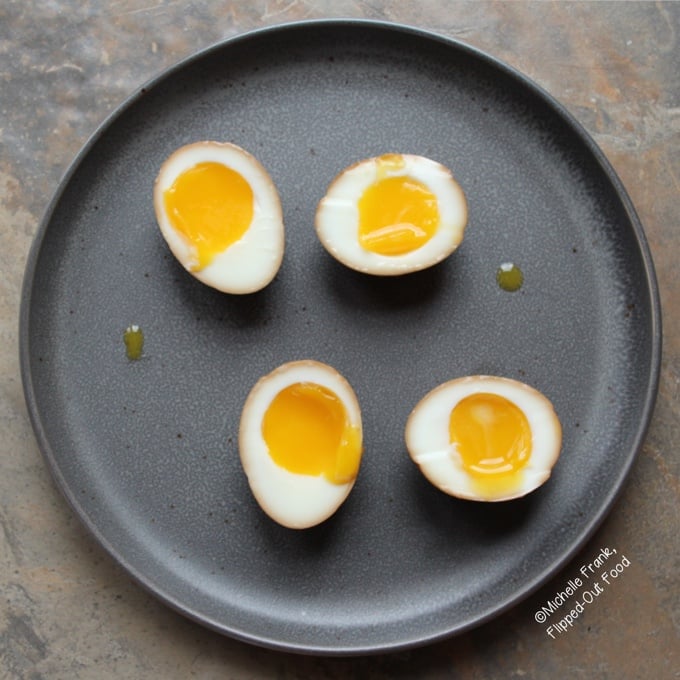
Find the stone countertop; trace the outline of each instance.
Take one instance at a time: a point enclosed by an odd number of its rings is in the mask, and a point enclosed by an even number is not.
[[[567,677],[680,678],[680,590],[678,583],[680,476],[680,303],[678,205],[680,186],[680,3],[384,2],[297,0],[214,3],[205,1],[119,0],[106,3],[30,0],[0,3],[0,493],[0,678],[83,678],[454,678]],[[658,400],[648,436],[626,484],[610,515],[577,557],[550,582],[514,609],[464,635],[411,651],[364,658],[314,658],[264,650],[220,636],[171,611],[133,583],[84,529],[55,487],[35,441],[24,404],[17,356],[19,303],[24,266],[33,235],[60,178],[90,134],[115,107],[151,77],[193,52],[225,38],[258,27],[305,18],[358,17],[407,23],[463,40],[518,68],[562,102],[587,129],[617,170],[642,220],[655,261],[663,308],[664,352]],[[618,582],[591,605],[566,633],[551,639],[533,615],[606,546],[626,555],[631,564]]]

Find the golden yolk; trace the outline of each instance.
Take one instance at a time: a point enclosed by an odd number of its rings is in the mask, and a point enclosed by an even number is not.
[[[165,209],[174,228],[183,235],[196,250],[198,262],[191,270],[198,271],[209,265],[213,258],[241,238],[251,224],[254,210],[253,190],[247,181],[237,172],[217,162],[202,162],[180,174],[170,188],[164,192]]]
[[[422,246],[436,233],[440,219],[437,198],[423,183],[409,176],[384,177],[389,167],[399,167],[390,155],[379,168],[377,181],[368,187],[358,201],[359,217],[359,243],[366,250],[383,255],[399,255],[414,251]],[[386,170],[380,171],[383,164]]]
[[[362,454],[359,428],[348,423],[346,410],[342,402],[334,392],[320,385],[305,382],[292,384],[280,391],[272,401],[264,415],[262,433],[272,459],[280,466],[293,473],[317,476],[323,474],[331,483],[342,484],[352,481],[357,475]]]
[[[531,454],[532,440],[532,433],[524,412],[508,399],[498,395],[485,393],[471,395],[461,400],[451,411],[449,425],[450,442],[456,446],[464,467],[473,479],[482,481],[511,482],[528,461]]]

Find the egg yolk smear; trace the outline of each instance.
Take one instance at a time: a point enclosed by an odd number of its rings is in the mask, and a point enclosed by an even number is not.
[[[180,174],[169,189],[164,192],[164,205],[172,225],[195,249],[198,261],[191,269],[198,272],[212,262],[213,258],[240,239],[246,232],[252,221],[254,210],[254,198],[251,186],[238,172],[217,162],[201,162]]]
[[[318,384],[303,382],[287,386],[275,396],[264,415],[262,433],[272,459],[280,466],[292,473],[317,476],[322,475],[331,483],[342,484],[350,482],[357,476],[362,452],[359,427],[349,425],[345,406],[334,392]]]
[[[406,175],[402,176],[386,176],[389,169],[401,169],[404,164],[402,157],[396,154],[382,156],[379,160],[377,178],[364,192],[358,201],[359,217],[359,244],[366,250],[382,255],[399,255],[411,252],[421,247],[436,233],[440,220],[437,198],[422,182]]]
[[[489,483],[498,482],[510,482],[527,463],[531,454],[532,442],[531,428],[523,411],[510,401],[502,396],[486,393],[472,394],[461,400],[451,411],[449,425],[450,442],[455,445],[462,460],[463,466],[473,479]]]

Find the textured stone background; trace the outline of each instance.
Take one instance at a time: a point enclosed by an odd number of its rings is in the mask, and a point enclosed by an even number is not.
[[[145,678],[509,678],[513,677],[680,678],[679,534],[680,468],[680,307],[678,203],[680,180],[680,3],[446,2],[325,1],[185,2],[153,0],[106,1],[0,1],[0,499],[0,679]],[[515,66],[556,96],[587,128],[619,173],[642,219],[655,258],[664,314],[664,356],[657,409],[644,447],[613,513],[567,569],[519,607],[466,635],[414,651],[361,659],[314,659],[261,650],[219,636],[175,614],[132,583],[83,529],[55,488],[33,438],[24,405],[17,360],[17,321],[24,264],[33,234],[63,172],[96,126],[128,95],[167,66],[216,41],[256,27],[300,19],[343,16],[390,20],[412,24],[461,39]],[[532,615],[606,545],[626,554],[632,563],[625,575],[585,612],[569,632],[551,641]]]

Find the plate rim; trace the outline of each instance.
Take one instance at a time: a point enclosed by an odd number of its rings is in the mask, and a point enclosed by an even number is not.
[[[207,628],[240,641],[279,651],[323,656],[357,656],[407,650],[456,636],[487,623],[520,604],[561,571],[585,545],[609,514],[622,491],[635,461],[642,448],[652,420],[659,387],[662,349],[662,321],[659,286],[649,244],[642,224],[622,181],[604,153],[587,130],[565,106],[538,83],[510,64],[469,43],[433,30],[393,21],[350,18],[322,18],[283,22],[255,28],[221,39],[182,58],[148,79],[120,102],[95,128],[64,171],[36,229],[26,260],[20,295],[18,344],[21,381],[28,415],[38,447],[55,484],[73,512],[95,540],[123,571],[146,591],[175,611]],[[572,132],[577,135],[610,183],[627,217],[640,253],[649,304],[650,348],[647,385],[633,444],[618,469],[618,476],[600,502],[599,510],[569,547],[552,560],[549,566],[509,597],[486,612],[460,625],[445,627],[436,635],[410,635],[388,644],[335,646],[299,644],[243,631],[199,612],[155,584],[154,579],[132,566],[126,557],[115,548],[91,519],[64,478],[37,404],[36,390],[31,369],[30,334],[30,314],[36,273],[43,242],[55,211],[66,189],[81,165],[100,139],[118,119],[150,91],[194,63],[210,55],[243,43],[293,31],[312,31],[317,28],[348,31],[356,28],[411,36],[425,42],[434,42],[475,59],[504,74],[537,96],[566,123]]]

